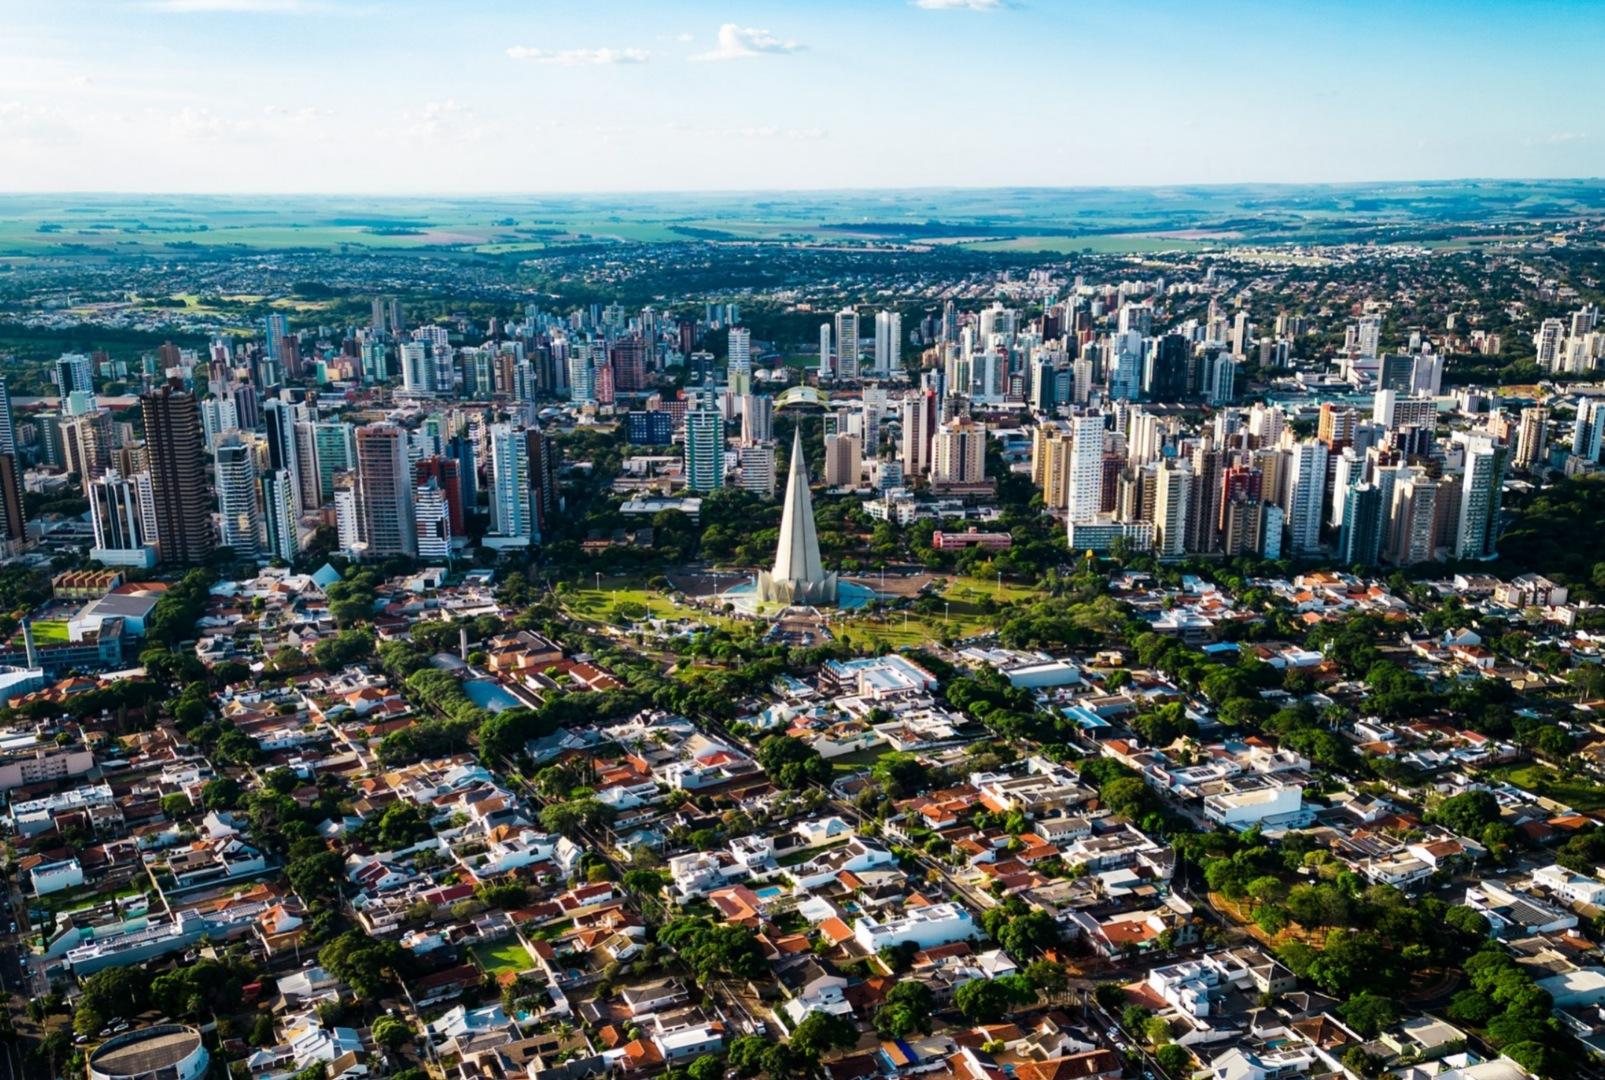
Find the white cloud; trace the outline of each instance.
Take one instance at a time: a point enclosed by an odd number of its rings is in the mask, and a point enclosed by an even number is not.
[[[51,144],[71,141],[72,132],[64,117],[53,109],[18,101],[0,101],[0,137],[19,143],[42,144]]]
[[[235,14],[316,14],[351,10],[325,0],[146,0],[141,6],[154,11],[176,14],[201,14],[212,13]]]
[[[1553,133],[1528,139],[1526,145],[1562,145],[1579,142],[1587,141],[1590,137],[1587,133],[1571,131]]]
[[[690,44],[694,39],[694,35],[688,32],[682,32],[677,35],[675,40],[682,44]]]
[[[182,140],[212,140],[221,137],[232,125],[207,109],[186,106],[173,115],[169,121],[172,134]]]
[[[778,140],[795,141],[814,141],[826,138],[828,133],[817,127],[803,128],[790,128],[771,125],[760,125],[720,128],[701,128],[674,122],[665,126],[666,130],[674,134],[709,139]]]
[[[611,48],[552,50],[523,46],[515,46],[506,49],[506,55],[513,60],[558,66],[599,66],[621,64],[638,64],[647,62],[650,56],[648,51],[636,48],[615,49]]]
[[[1001,9],[1004,5],[1002,0],[911,0],[913,6],[926,10],[952,10],[993,11]]]
[[[449,141],[461,143],[481,142],[487,135],[487,129],[473,109],[452,99],[441,101],[429,101],[418,110],[402,112],[393,133],[401,139],[421,141]]]
[[[764,55],[786,54],[799,51],[805,47],[793,41],[780,39],[767,30],[740,26],[734,23],[726,23],[721,26],[717,36],[717,47],[713,50],[692,56],[693,61],[720,61],[755,58]]]

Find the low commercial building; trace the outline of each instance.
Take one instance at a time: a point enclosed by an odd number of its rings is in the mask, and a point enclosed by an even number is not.
[[[1285,827],[1301,823],[1307,816],[1302,804],[1302,786],[1252,778],[1246,778],[1232,785],[1232,790],[1209,796],[1204,800],[1205,815],[1212,822],[1239,830],[1246,830],[1256,825],[1267,827]]]
[[[972,547],[978,547],[988,550],[1003,550],[1012,547],[1012,536],[1006,533],[983,532],[974,530],[960,532],[949,532],[937,531],[932,534],[932,547],[938,550],[960,550]]]
[[[912,943],[924,949],[980,937],[979,932],[973,919],[966,909],[954,903],[942,903],[907,910],[902,916],[881,922],[867,915],[855,920],[854,937],[867,952],[874,953],[883,948]]]
[[[44,863],[34,867],[29,871],[32,888],[35,895],[42,896],[83,885],[85,879],[81,865],[75,856],[64,860]]]
[[[35,733],[25,732],[0,735],[0,791],[8,791],[18,787],[55,782],[84,775],[95,767],[94,753],[83,745],[58,746],[41,742]]]
[[[90,1055],[88,1066],[90,1080],[198,1080],[208,1072],[209,1056],[199,1031],[187,1026],[169,1024],[127,1032],[106,1041]]]

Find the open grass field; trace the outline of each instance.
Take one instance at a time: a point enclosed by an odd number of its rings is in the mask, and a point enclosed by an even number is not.
[[[894,649],[919,648],[941,639],[945,628],[957,639],[985,632],[991,628],[990,619],[977,613],[961,614],[955,609],[945,620],[942,614],[932,616],[909,612],[906,618],[902,611],[888,613],[880,618],[864,615],[833,627],[836,637],[861,647],[873,648],[883,643]]]
[[[1475,246],[1500,236],[1489,225],[1605,214],[1605,185],[1597,180],[1481,181],[1320,185],[1251,184],[1133,188],[1122,187],[863,190],[859,191],[541,194],[489,197],[234,196],[31,193],[0,195],[0,256],[141,253],[195,249],[451,250],[511,255],[571,243],[711,240],[735,242],[794,240],[814,243],[952,245],[980,253],[1147,253],[1255,243],[1339,242],[1380,237],[1389,243],[1418,238],[1445,246]]]
[[[473,947],[472,952],[475,958],[484,970],[493,977],[506,972],[517,973],[533,967],[533,959],[522,943],[515,937],[501,942],[482,944]]]
[[[1534,761],[1494,768],[1486,771],[1485,775],[1490,779],[1501,780],[1515,786],[1586,812],[1605,808],[1605,787],[1586,777],[1566,777],[1552,767]]]
[[[1225,240],[1210,242],[1191,239],[1121,234],[1102,234],[1083,236],[1023,236],[962,242],[966,249],[993,252],[1042,252],[1068,254],[1088,252],[1096,254],[1148,254],[1160,252],[1190,251],[1212,246],[1218,247],[1230,242]]]
[[[1023,584],[1004,580],[1000,585],[998,581],[971,577],[955,577],[942,589],[942,595],[952,602],[956,611],[960,603],[975,605],[988,598],[1000,603],[1005,603],[1034,600],[1046,595],[1034,585]]]
[[[943,611],[932,614],[896,611],[877,616],[866,613],[839,625],[835,633],[855,644],[872,648],[884,644],[894,649],[918,648],[941,639],[945,630],[958,640],[993,630],[994,616],[984,610],[987,599],[1002,604],[1028,602],[1043,595],[1035,586],[1005,581],[1000,586],[996,579],[988,580],[962,576],[949,579],[939,592],[949,606]]]
[[[615,625],[614,610],[620,603],[636,604],[645,608],[652,617],[667,619],[687,619],[712,627],[732,627],[737,621],[696,608],[677,604],[664,593],[647,588],[642,580],[625,577],[611,578],[603,576],[600,589],[593,584],[588,588],[571,588],[562,595],[564,605],[570,613],[583,620],[606,625]]]

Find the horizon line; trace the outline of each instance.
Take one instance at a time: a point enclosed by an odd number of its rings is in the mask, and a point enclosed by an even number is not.
[[[518,198],[702,195],[815,195],[876,193],[1150,191],[1173,189],[1225,189],[1249,187],[1322,188],[1499,183],[1522,184],[1566,183],[1605,186],[1605,174],[1590,176],[1475,176],[1309,181],[1285,180],[1193,181],[1132,183],[949,185],[887,185],[856,187],[606,188],[579,190],[507,190],[503,191],[401,190],[390,192],[371,189],[281,190],[233,190],[73,189],[68,190],[0,189],[0,198],[103,197],[326,198],[330,197],[499,199]]]

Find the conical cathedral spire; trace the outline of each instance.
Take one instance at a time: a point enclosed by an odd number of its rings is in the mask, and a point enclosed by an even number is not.
[[[773,570],[759,574],[759,595],[762,600],[790,604],[833,604],[837,597],[836,573],[826,573],[822,565],[812,507],[807,468],[799,425],[795,433],[788,473],[778,545]]]

